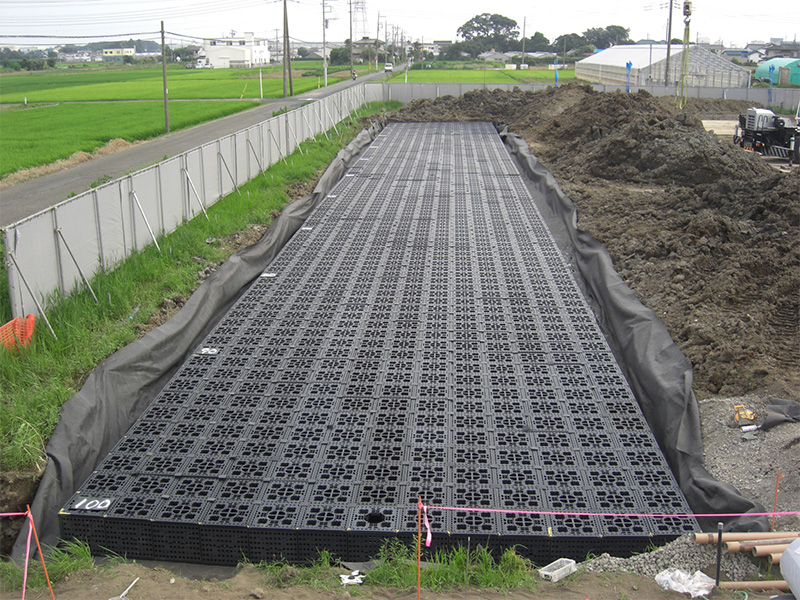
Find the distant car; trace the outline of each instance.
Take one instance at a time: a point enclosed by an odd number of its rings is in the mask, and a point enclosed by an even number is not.
[[[384,68],[385,72],[392,72],[393,70],[393,65],[391,62],[387,62],[386,64],[385,62]]]

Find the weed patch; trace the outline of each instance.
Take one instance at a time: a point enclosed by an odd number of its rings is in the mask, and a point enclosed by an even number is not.
[[[92,569],[95,565],[88,546],[85,542],[76,541],[74,542],[67,542],[60,548],[55,548],[46,558],[47,571],[50,581],[54,583],[73,573]],[[21,589],[24,576],[24,569],[12,562],[4,561],[0,563],[0,590],[8,592]],[[28,571],[27,586],[28,590],[46,589],[47,583],[40,560],[31,560]]]

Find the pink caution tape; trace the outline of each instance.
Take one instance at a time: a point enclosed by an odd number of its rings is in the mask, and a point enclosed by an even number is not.
[[[752,513],[712,513],[708,514],[694,513],[683,514],[679,513],[670,514],[648,513],[639,514],[637,513],[609,513],[575,512],[537,511],[481,508],[459,507],[429,506],[427,508],[442,510],[476,512],[543,515],[570,516],[627,517],[686,518],[711,517],[771,516],[774,515],[782,516],[790,515],[800,515],[800,511],[774,512]]]
[[[428,518],[427,511],[427,506],[422,505],[424,522],[427,532],[426,537],[426,547],[430,547],[432,540],[432,534]]]
[[[701,514],[697,513],[691,514],[667,514],[651,513],[647,514],[629,513],[607,513],[573,512],[539,511],[460,507],[436,506],[427,506],[423,504],[424,520],[427,532],[426,541],[426,546],[430,547],[432,540],[432,533],[427,515],[427,508],[452,511],[496,513],[538,515],[573,516],[625,517],[641,518],[646,517],[663,518],[730,517],[753,516],[783,516],[800,515],[800,511],[769,512],[757,513],[723,513]]]

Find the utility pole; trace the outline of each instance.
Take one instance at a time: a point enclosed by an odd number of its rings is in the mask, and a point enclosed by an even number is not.
[[[526,24],[526,17],[524,17],[523,20],[523,27],[522,48],[522,62],[525,62],[525,46]]]
[[[673,4],[674,0],[669,0],[669,11],[667,31],[667,51],[665,65],[665,87],[669,87],[669,66],[671,47],[671,34],[672,26]]]
[[[291,68],[290,50],[290,46],[288,26],[288,21],[287,0],[283,0],[284,14],[284,39],[283,50],[284,54],[283,69],[284,76],[283,89],[283,96],[287,97],[287,79],[288,77],[289,92],[289,96],[293,96],[293,88]]]
[[[328,84],[327,68],[328,64],[327,62],[326,39],[327,18],[326,17],[326,7],[325,0],[322,0],[322,7],[323,29],[323,68],[324,82],[323,84],[326,88]]]
[[[162,65],[163,91],[165,119],[165,134],[170,134],[168,103],[168,94],[166,68],[166,54],[165,35],[164,22],[161,20],[161,43]]]
[[[376,33],[376,70],[377,68],[378,56],[379,48],[380,26],[380,11],[378,14],[378,19]]]
[[[349,20],[350,42],[349,54],[350,66],[350,73],[352,78],[354,71],[353,48],[353,0],[348,0],[349,12]]]

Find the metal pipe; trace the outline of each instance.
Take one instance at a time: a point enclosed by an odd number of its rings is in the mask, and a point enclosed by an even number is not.
[[[320,125],[322,131],[328,141],[330,140],[330,139],[326,131],[320,115],[319,112],[315,112],[315,114]]]
[[[160,248],[156,238],[143,209],[139,201],[135,191],[131,191],[129,194],[133,197],[141,215],[144,220],[148,230],[155,245],[160,254]]]
[[[329,118],[333,124],[333,127],[336,132],[337,135],[339,135],[339,131],[336,122],[333,118],[329,110],[328,109],[327,103],[323,105],[325,109],[327,114],[328,114]]]
[[[247,140],[246,140],[259,167],[259,169],[266,181],[268,181],[263,167],[256,151],[251,141],[248,136]]]
[[[241,196],[236,180],[233,175],[228,166],[223,155],[218,150],[218,156],[221,160],[236,190],[238,195]]]
[[[203,202],[198,193],[193,183],[187,169],[182,169],[191,187],[192,192],[193,191],[201,209],[207,220],[209,220],[209,218],[205,208]]]
[[[66,240],[60,227],[56,231],[62,241],[68,252],[84,283],[90,292],[95,302],[99,304],[99,302],[90,284],[88,279],[81,268]]]
[[[274,142],[278,150],[281,160],[286,164],[288,164],[285,158],[281,149],[280,144],[278,141],[270,128],[268,128],[268,131]]]
[[[723,522],[718,522],[717,550],[716,553],[716,586],[719,587],[720,583],[721,557],[722,551],[722,542]]]
[[[24,284],[46,324],[50,332],[54,339],[58,340],[58,339],[41,305],[27,281],[15,258],[13,251],[7,251],[7,255],[13,262],[16,269],[17,273],[22,280]]]
[[[296,135],[293,128],[292,127],[287,114],[286,124],[296,142],[296,146],[299,150],[301,154],[307,154],[307,152],[303,150],[303,149],[300,144],[301,144]]]

